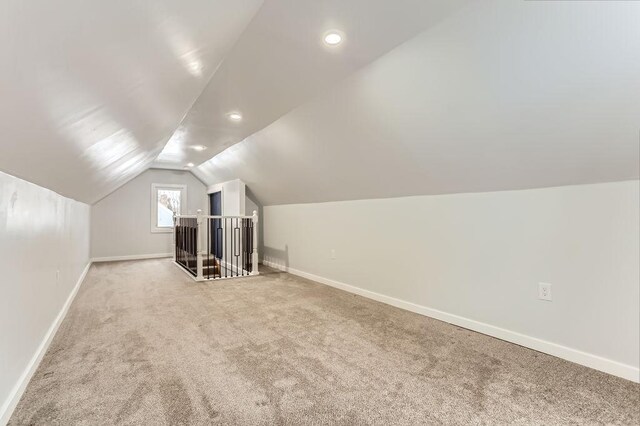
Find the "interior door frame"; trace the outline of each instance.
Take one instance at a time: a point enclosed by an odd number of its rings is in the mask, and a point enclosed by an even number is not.
[[[224,215],[224,196],[223,189],[221,188],[217,190],[208,190],[207,193],[207,199],[209,207],[209,215],[213,215],[213,212],[211,211],[210,196],[215,193],[220,192],[221,196],[220,204],[221,206],[221,211],[220,215]]]
[[[209,198],[210,194],[218,192],[221,192],[221,201],[222,215],[224,215],[224,188],[222,184],[214,184],[216,185],[211,185],[207,187],[207,200],[211,199]],[[211,213],[209,210],[209,214]]]

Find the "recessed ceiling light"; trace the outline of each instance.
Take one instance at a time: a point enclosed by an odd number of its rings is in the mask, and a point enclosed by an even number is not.
[[[330,31],[324,34],[324,42],[328,45],[333,46],[337,45],[342,42],[343,36],[337,31]]]
[[[242,120],[242,116],[240,113],[236,112],[233,112],[228,114],[228,118],[233,121],[240,121]]]
[[[192,168],[190,167],[194,167],[194,163],[190,163],[192,162],[188,163],[187,162],[187,167]]]
[[[203,145],[196,145],[192,147],[194,150],[199,151],[203,151],[207,149],[207,147]]]

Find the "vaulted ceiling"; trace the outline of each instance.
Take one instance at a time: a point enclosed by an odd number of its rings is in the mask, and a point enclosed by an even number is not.
[[[81,201],[93,203],[149,167],[182,169],[193,163],[192,172],[208,184],[241,178],[263,204],[273,204],[526,188],[638,178],[640,115],[640,2],[551,2],[419,0],[245,0],[90,2],[80,0],[19,2],[0,0],[0,169]],[[327,30],[339,30],[345,38],[339,46],[326,46],[321,39]],[[242,121],[228,120],[231,112],[242,113]]]
[[[136,1],[36,0],[24,1],[0,0],[0,170],[85,202],[96,201],[143,171],[151,165],[222,61],[262,4],[262,0],[156,0]]]
[[[418,33],[437,24],[467,4],[469,0],[404,0],[400,1],[376,0],[267,0],[218,69],[155,163],[155,167],[182,168],[188,163],[200,164],[225,149],[270,124],[287,112],[318,95],[329,87]],[[323,41],[323,34],[331,30],[342,31],[345,40],[339,46],[328,46]],[[230,112],[242,112],[242,122],[233,122],[227,118]],[[190,149],[195,146],[207,147],[203,152]]]
[[[207,182],[241,178],[264,205],[434,194],[504,190],[638,179],[640,164],[640,2],[558,2],[478,1],[458,11],[269,125],[195,169],[194,173]]]

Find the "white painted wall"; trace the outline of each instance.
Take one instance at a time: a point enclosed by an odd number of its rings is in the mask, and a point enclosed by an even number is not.
[[[207,191],[208,194],[222,191],[222,215],[229,216],[245,215],[245,210],[246,194],[245,196],[246,187],[245,183],[238,179],[229,181],[208,186]],[[204,212],[210,212],[207,208]]]
[[[184,214],[195,214],[199,208],[208,213],[208,203],[205,185],[188,172],[156,169],[149,169],[91,207],[91,257],[100,258],[170,254],[172,233],[151,233],[151,187],[152,183],[167,184],[187,184],[187,208]]]
[[[639,276],[639,181],[528,190],[274,206],[265,207],[265,260],[336,282],[390,297],[431,309],[421,310],[451,321],[630,378],[638,380],[640,303]],[[537,300],[538,282],[552,283],[553,302]],[[335,261],[329,257],[333,248],[336,254]]]
[[[21,385],[26,386],[33,366],[37,367],[39,348],[53,333],[56,320],[89,264],[90,209],[88,205],[64,197],[52,191],[0,172],[0,270],[2,274],[0,281],[0,424],[5,424],[21,393]]]
[[[264,255],[264,216],[263,207],[254,199],[252,199],[253,195],[248,187],[246,190],[245,207],[245,215],[253,215],[254,211],[258,212],[258,246],[259,262],[262,262]]]
[[[478,0],[344,79],[257,132],[194,169],[194,173],[207,184],[241,178],[264,205],[286,204],[521,189],[630,180],[640,177],[638,133],[640,110],[640,2]]]
[[[260,208],[255,202],[248,197],[245,197],[245,215],[252,215],[254,210],[255,211],[257,212],[261,209]]]

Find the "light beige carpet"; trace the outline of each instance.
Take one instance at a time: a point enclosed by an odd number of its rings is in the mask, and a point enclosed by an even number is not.
[[[167,259],[99,264],[93,265],[68,314],[13,415],[10,424],[100,425],[105,424],[228,424],[235,425],[280,424],[629,424],[640,423],[640,385],[524,348],[283,273],[271,273],[245,279],[195,283]]]

